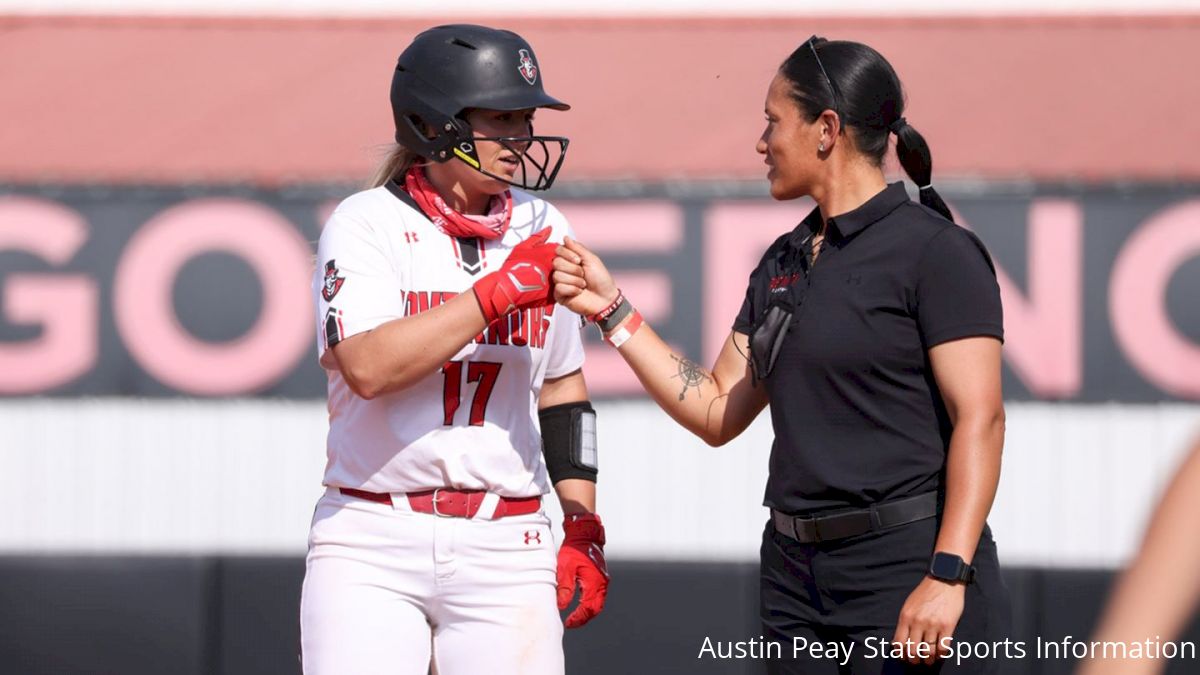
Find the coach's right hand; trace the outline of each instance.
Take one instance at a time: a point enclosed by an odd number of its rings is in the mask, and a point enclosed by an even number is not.
[[[576,240],[566,236],[563,245],[558,247],[557,256],[553,264],[554,300],[586,318],[606,309],[617,297],[619,292],[610,274],[599,257]]]

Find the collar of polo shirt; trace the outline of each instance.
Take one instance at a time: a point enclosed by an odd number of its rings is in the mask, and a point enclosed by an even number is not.
[[[876,195],[854,210],[829,219],[829,231],[826,238],[835,241],[852,237],[872,224],[882,219],[903,204],[910,200],[902,181],[890,184]],[[791,237],[791,245],[802,248],[809,238],[820,230],[822,221],[819,207],[813,209],[793,231]]]

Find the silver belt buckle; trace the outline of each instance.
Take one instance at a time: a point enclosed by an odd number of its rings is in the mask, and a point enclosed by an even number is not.
[[[433,491],[432,500],[432,506],[434,515],[443,518],[450,518],[454,516],[441,513],[438,508],[438,501],[440,492],[443,488],[438,488]]]

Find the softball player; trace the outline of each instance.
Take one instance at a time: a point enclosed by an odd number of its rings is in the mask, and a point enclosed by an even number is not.
[[[398,145],[381,168],[374,187],[345,199],[330,217],[320,239],[314,289],[319,321],[319,359],[328,376],[327,490],[314,511],[301,607],[303,665],[306,674],[426,674],[431,666],[442,675],[563,673],[562,622],[556,610],[567,606],[579,582],[581,604],[566,620],[567,628],[584,624],[602,608],[607,587],[603,527],[594,512],[596,467],[594,415],[580,370],[583,360],[578,316],[552,304],[549,276],[556,246],[571,230],[562,215],[548,203],[516,187],[535,190],[550,188],[562,162],[568,139],[532,135],[532,115],[538,108],[569,109],[546,93],[533,48],[517,34],[479,26],[452,25],[420,33],[399,58],[390,91]],[[557,555],[540,499],[552,482],[563,505],[565,540]]]

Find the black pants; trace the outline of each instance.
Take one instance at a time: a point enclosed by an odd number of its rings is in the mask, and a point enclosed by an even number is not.
[[[1004,656],[942,660],[933,666],[912,666],[887,655],[886,646],[894,636],[900,611],[910,593],[924,579],[934,547],[940,520],[931,518],[899,527],[835,541],[803,544],[777,532],[768,520],[761,551],[760,612],[765,638],[780,643],[781,658],[766,660],[768,672],[775,674],[802,673],[806,675],[978,674],[998,672]],[[996,547],[986,526],[972,563],[977,569],[976,581],[966,587],[964,611],[954,633],[954,641],[1001,643],[1010,637],[1011,611],[1008,595],[999,575]],[[829,643],[841,645],[841,651],[830,654]],[[821,643],[823,651],[814,655],[812,644]],[[798,653],[793,648],[807,644],[811,647]]]

